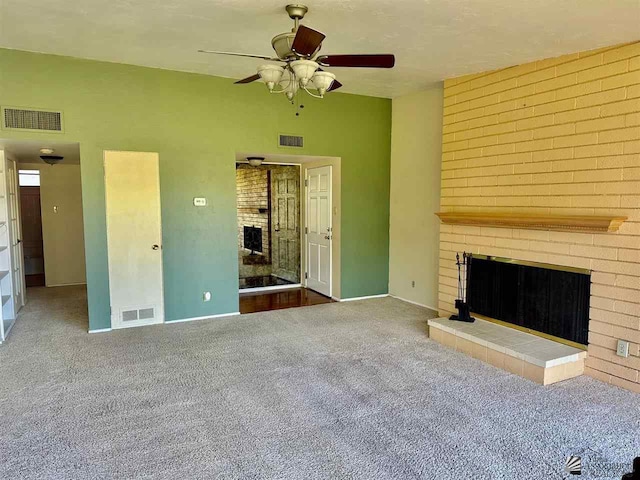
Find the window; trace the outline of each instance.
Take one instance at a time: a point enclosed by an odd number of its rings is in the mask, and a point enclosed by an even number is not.
[[[40,170],[19,170],[19,184],[22,188],[22,186],[40,186]]]

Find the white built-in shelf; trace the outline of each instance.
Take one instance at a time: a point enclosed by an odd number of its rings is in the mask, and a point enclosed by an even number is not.
[[[0,271],[0,280],[1,280],[7,276],[10,272],[8,271]]]
[[[11,295],[2,295],[2,303],[3,307],[10,299],[11,301]]]

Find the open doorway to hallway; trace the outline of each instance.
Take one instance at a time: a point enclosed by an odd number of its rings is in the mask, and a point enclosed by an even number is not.
[[[1,166],[0,187],[3,191],[0,196],[0,291],[2,298],[0,341],[4,341],[27,301],[30,293],[36,288],[86,284],[81,177],[80,172],[80,149],[78,143],[62,143],[25,140],[0,139]]]
[[[300,165],[263,164],[255,166],[238,162],[236,166],[236,182],[238,217],[238,246],[239,286],[241,291],[251,291],[288,286],[301,286],[300,223]]]
[[[340,299],[340,158],[275,154],[271,155],[240,154],[236,156],[236,177],[238,220],[238,254],[240,298],[240,312],[245,313],[318,304]]]

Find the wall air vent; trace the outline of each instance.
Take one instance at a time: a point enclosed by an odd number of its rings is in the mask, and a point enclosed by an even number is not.
[[[63,132],[62,112],[40,110],[34,109],[23,109],[8,107],[2,107],[2,125],[4,129],[12,129],[51,132]]]
[[[155,316],[155,312],[154,308],[144,308],[139,310],[133,309],[135,310],[125,310],[121,312],[123,322],[139,320],[153,319]]]
[[[285,135],[279,135],[279,146],[284,147],[290,147],[303,148],[303,136]]]

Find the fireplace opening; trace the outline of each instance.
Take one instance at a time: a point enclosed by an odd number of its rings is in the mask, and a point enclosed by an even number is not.
[[[260,227],[250,226],[244,226],[243,239],[244,240],[243,244],[245,249],[251,250],[251,254],[259,253],[263,253],[262,240],[262,230]]]
[[[511,324],[534,333],[540,333],[582,345],[588,345],[589,304],[590,292],[590,272],[586,270],[500,258],[474,255],[467,281],[467,301],[472,313]]]

